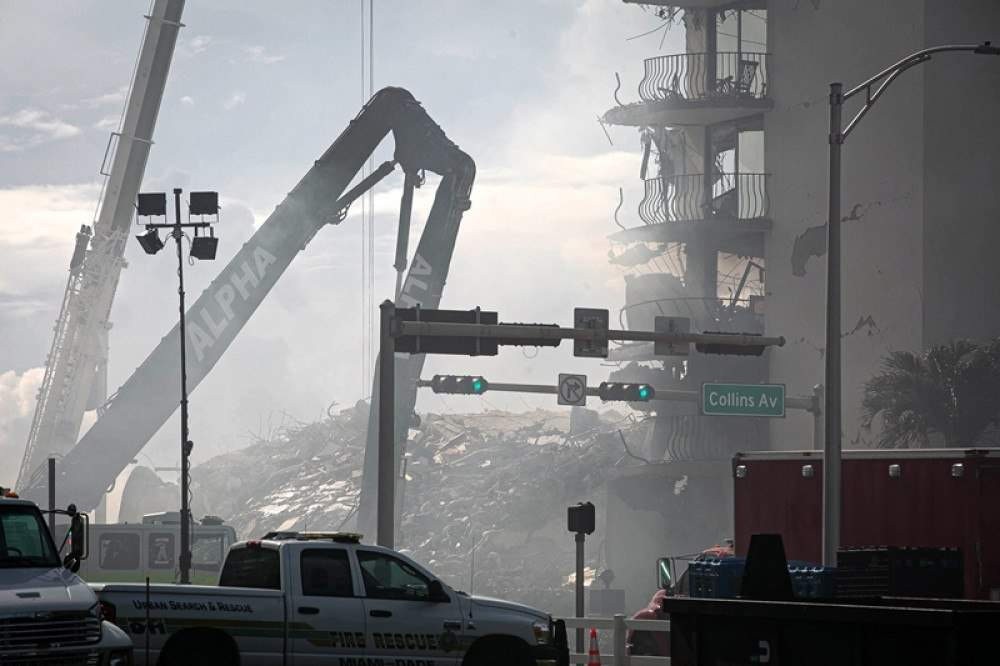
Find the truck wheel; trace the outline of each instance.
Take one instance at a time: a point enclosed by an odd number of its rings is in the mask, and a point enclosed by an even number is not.
[[[239,653],[230,635],[220,631],[211,629],[187,629],[172,635],[158,661],[158,666],[239,666]]]
[[[526,643],[514,637],[492,636],[482,638],[473,644],[462,662],[463,666],[537,666]]]

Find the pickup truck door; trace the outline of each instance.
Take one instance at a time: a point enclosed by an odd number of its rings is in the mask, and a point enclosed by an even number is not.
[[[352,663],[364,655],[366,647],[364,602],[356,593],[348,550],[341,548],[320,546],[292,550],[289,565],[289,587],[292,596],[289,611],[289,632],[293,665]]]
[[[383,552],[359,548],[355,550],[361,574],[366,615],[368,644],[366,656],[385,664],[396,663],[412,664],[419,666],[459,664],[465,651],[462,640],[463,629],[461,607],[456,595],[450,592],[448,600],[431,601],[429,587],[431,579],[404,560]]]

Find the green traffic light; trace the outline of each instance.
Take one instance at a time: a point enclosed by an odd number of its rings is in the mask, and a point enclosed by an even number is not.
[[[475,393],[482,393],[484,389],[484,381],[480,378],[475,378],[472,383],[472,388]]]
[[[652,396],[653,392],[651,387],[644,385],[639,387],[638,394],[639,398],[644,401],[649,400]]]

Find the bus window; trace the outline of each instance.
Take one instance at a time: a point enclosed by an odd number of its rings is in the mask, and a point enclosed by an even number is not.
[[[224,542],[224,534],[220,533],[199,534],[195,533],[192,548],[192,565],[195,569],[217,571],[221,568],[226,550]]]
[[[150,532],[148,539],[148,565],[150,569],[173,569],[175,556],[175,535],[167,532]]]
[[[99,539],[99,568],[109,570],[131,570],[140,568],[140,534],[120,532],[104,532]]]

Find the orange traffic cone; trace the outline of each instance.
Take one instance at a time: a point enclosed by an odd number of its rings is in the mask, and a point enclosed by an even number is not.
[[[590,628],[590,640],[587,666],[601,666],[601,661],[596,628]]]

